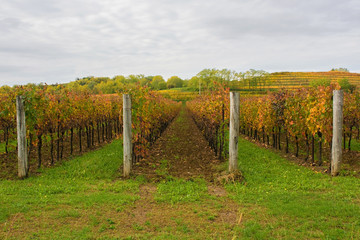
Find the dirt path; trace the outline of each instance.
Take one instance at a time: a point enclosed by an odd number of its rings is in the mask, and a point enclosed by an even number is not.
[[[138,163],[134,170],[135,175],[144,175],[149,179],[155,180],[163,178],[166,175],[170,175],[174,177],[187,179],[199,177],[204,178],[208,181],[212,181],[216,170],[216,166],[220,163],[200,131],[195,124],[188,111],[187,111],[184,106],[179,115],[170,125],[152,147],[149,156]]]
[[[133,170],[134,177],[145,176],[147,183],[140,185],[139,198],[132,206],[118,216],[127,226],[125,231],[129,234],[138,233],[131,228],[134,222],[143,226],[149,223],[163,230],[159,231],[146,227],[147,233],[156,235],[164,233],[169,229],[175,230],[177,236],[185,236],[191,232],[200,233],[194,238],[201,239],[205,238],[232,239],[235,235],[242,218],[243,206],[240,206],[228,197],[227,192],[222,186],[213,183],[214,178],[218,175],[220,162],[195,124],[188,111],[183,107],[179,115],[170,125],[152,147],[148,157],[137,163]],[[162,192],[159,188],[160,185],[166,185],[166,189],[180,181],[185,181],[181,184],[175,186],[181,190],[187,183],[196,182],[198,178],[205,179],[207,191],[201,199],[170,204],[168,200],[160,201]],[[182,196],[195,194],[190,190]],[[170,194],[179,195],[176,190]],[[179,179],[174,182],[174,178]]]

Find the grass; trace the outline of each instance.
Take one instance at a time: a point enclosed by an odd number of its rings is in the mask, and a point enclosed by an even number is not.
[[[351,144],[351,149],[354,151],[359,151],[360,153],[360,140],[356,140],[356,139],[352,141]]]
[[[154,198],[159,202],[167,202],[173,204],[177,203],[181,203],[198,202],[210,197],[208,193],[207,185],[205,180],[201,179],[196,179],[192,181],[188,181],[181,179],[173,179],[173,180],[165,182],[158,184],[157,189],[157,193]]]
[[[10,152],[15,150],[16,149],[17,141],[16,139],[9,139],[8,146],[8,151]],[[1,142],[0,145],[0,153],[5,153],[6,151],[6,144],[5,142]]]
[[[334,178],[291,163],[284,159],[277,153],[261,148],[243,139],[239,139],[239,167],[245,176],[245,183],[224,185],[230,197],[210,195],[209,190],[209,183],[202,179],[185,180],[169,177],[153,186],[154,190],[140,200],[140,185],[150,185],[140,175],[135,179],[119,180],[122,151],[121,141],[117,140],[101,149],[76,157],[53,168],[44,170],[40,176],[33,176],[25,180],[0,180],[0,239],[117,239],[121,237],[125,239],[360,239],[360,179],[347,176]],[[158,172],[168,176],[168,161],[162,159]]]
[[[257,238],[266,239],[277,238],[292,239],[311,239],[315,238],[328,239],[360,239],[360,233],[360,180],[352,177],[339,177],[333,178],[296,165],[285,160],[276,153],[258,147],[254,144],[240,138],[239,145],[239,166],[245,177],[246,184],[227,185],[227,190],[231,193],[231,197],[240,204],[249,205],[258,205],[253,211],[248,211],[250,221],[246,222],[243,234]]]
[[[45,228],[40,224],[49,225],[53,222],[63,222],[66,218],[70,221],[87,218],[97,213],[97,218],[101,219],[103,209],[112,209],[114,212],[123,210],[125,206],[130,205],[138,198],[139,184],[136,180],[116,180],[120,173],[119,169],[122,157],[122,152],[121,141],[117,140],[101,149],[84,155],[65,162],[60,166],[44,170],[40,176],[32,176],[28,179],[11,181],[7,180],[0,181],[0,226],[4,227],[0,233],[0,239],[6,236],[11,236],[10,232],[24,231],[44,239],[61,239],[65,236],[75,238],[79,235],[84,237],[91,233],[88,226],[78,229],[74,226],[62,223],[53,228]],[[22,221],[22,226],[29,229],[17,229],[17,221]],[[35,224],[30,224],[33,220]]]

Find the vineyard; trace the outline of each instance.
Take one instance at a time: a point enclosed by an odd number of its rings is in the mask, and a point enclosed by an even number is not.
[[[338,85],[272,93],[265,96],[241,96],[240,104],[240,132],[246,135],[238,139],[238,166],[240,171],[235,175],[225,170],[231,134],[229,114],[234,111],[233,98],[229,99],[229,89],[217,83],[213,92],[205,92],[185,104],[176,103],[147,88],[134,88],[126,92],[124,99],[118,94],[96,95],[81,91],[44,86],[12,88],[7,95],[1,95],[1,145],[5,151],[1,155],[1,178],[15,178],[16,158],[15,149],[16,143],[15,96],[23,95],[27,124],[27,141],[30,154],[30,177],[22,180],[0,180],[0,238],[9,239],[34,238],[39,239],[109,239],[115,237],[133,239],[255,239],[360,239],[359,212],[359,179],[349,176],[330,177],[316,170],[300,166],[283,157],[283,152],[266,150],[265,145],[291,152],[308,161],[312,166],[325,163],[331,143],[332,89],[339,89]],[[353,149],[352,143],[359,133],[360,92],[345,93],[344,112],[344,132],[346,147]],[[133,148],[132,171],[129,177],[124,177],[119,167],[125,163],[125,144],[119,138],[131,128],[121,116],[131,114]],[[49,170],[43,166],[60,163]],[[128,95],[131,96],[131,113],[128,106]],[[323,163],[315,153],[321,154],[323,150]],[[71,154],[71,161],[62,161]]]
[[[195,99],[191,101],[187,102],[187,106],[192,115],[195,122],[199,129],[203,132],[205,137],[212,149],[214,149],[215,153],[220,159],[224,159],[227,155],[227,134],[226,134],[229,121],[230,112],[229,108],[230,103],[229,98],[229,90],[222,87],[218,85],[218,89],[212,93],[204,94]]]
[[[157,92],[166,98],[176,101],[188,101],[193,99],[197,97],[198,96],[198,92],[191,92],[176,90],[162,90]]]
[[[232,86],[232,88],[237,89],[246,90],[247,88],[253,91],[260,90],[265,91],[269,90],[272,91],[282,89],[295,90],[301,88],[310,86],[312,82],[321,80],[326,79],[334,83],[346,79],[353,85],[359,87],[360,85],[360,74],[340,71],[330,71],[328,72],[277,72],[271,73],[265,76],[258,79],[254,78],[249,83],[246,79],[237,83]]]
[[[69,156],[89,150],[120,136],[122,132],[122,99],[120,95],[114,94],[93,95],[86,91],[72,91],[65,87],[52,88],[45,85],[29,85],[25,87],[12,88],[5,94],[0,95],[0,133],[4,136],[0,139],[2,162],[2,167],[8,172],[15,172],[16,128],[16,116],[15,99],[16,95],[22,95],[24,100],[26,116],[28,153],[32,172],[42,166],[51,165]],[[330,158],[330,154],[332,135],[332,91],[341,87],[335,83],[328,86],[320,86],[316,88],[299,89],[290,91],[285,90],[262,96],[247,96],[241,98],[240,109],[240,129],[241,133],[251,138],[276,149],[283,150],[287,153],[291,152],[297,157],[302,156],[304,160],[321,165]],[[169,98],[179,101],[193,99],[187,102],[187,106],[197,126],[202,132],[219,159],[226,159],[228,155],[229,95],[229,90],[220,84],[215,84],[215,91],[205,92],[199,96],[196,92],[189,93],[176,90],[170,90],[155,92],[145,88],[138,87],[128,92],[132,95],[133,113],[133,163],[146,156],[151,146],[177,114],[180,108],[180,103],[173,102]],[[360,127],[360,94],[358,90],[353,93],[345,92],[344,109],[343,149],[351,150],[354,139],[359,139]]]
[[[65,157],[90,149],[119,137],[122,132],[122,98],[118,95],[92,95],[87,92],[71,91],[65,88],[53,89],[44,85],[13,88],[5,95],[0,95],[0,132],[3,136],[0,143],[3,147],[1,167],[5,170],[4,174],[10,172],[15,173],[16,161],[15,148],[16,144],[16,112],[15,99],[17,95],[23,96],[25,109],[27,132],[27,139],[30,167],[32,171],[46,165],[52,165]],[[135,131],[133,135],[134,161],[144,157],[150,145],[158,138],[169,122],[177,115],[180,105],[173,102],[145,88],[139,88],[130,91],[133,97],[133,127]],[[13,177],[6,175],[0,177]]]
[[[317,164],[322,165],[324,159],[329,159],[332,137],[332,91],[339,88],[338,84],[333,84],[327,87],[321,86],[314,88],[299,89],[295,91],[281,91],[260,97],[243,97],[240,101],[240,132],[253,139],[279,150],[284,149],[286,153],[293,152],[297,158],[301,153],[306,161],[310,160],[313,164],[317,158]],[[198,126],[203,132],[210,145],[220,158],[227,154],[226,131],[224,128],[228,126],[229,120],[229,90],[220,87],[217,91],[210,94],[205,94],[187,103],[194,119]],[[343,148],[351,151],[351,144],[354,138],[359,139],[360,125],[360,91],[351,94],[346,92],[344,97],[343,144]]]

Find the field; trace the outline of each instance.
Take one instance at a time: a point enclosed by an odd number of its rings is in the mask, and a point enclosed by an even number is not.
[[[322,80],[327,79],[333,82],[336,82],[343,79],[348,79],[349,83],[355,86],[360,87],[360,73],[355,73],[336,71],[330,71],[328,72],[278,72],[270,73],[267,77],[260,81],[255,80],[251,81],[244,81],[234,84],[232,88],[237,89],[244,91],[248,90],[249,91],[275,91],[281,89],[296,89],[310,86],[311,82],[318,80]]]
[[[239,132],[238,171],[228,172],[230,107],[229,90],[226,85],[214,84],[212,91],[188,92],[178,89],[156,91],[138,86],[130,90],[132,106],[132,168],[130,177],[123,177],[123,106],[120,94],[93,94],[64,87],[30,86],[10,89],[10,95],[0,94],[0,158],[0,239],[360,239],[360,192],[360,165],[359,116],[360,91],[344,92],[343,137],[343,155],[342,169],[335,178],[330,176],[330,157],[332,138],[333,90],[342,89],[336,81],[329,85],[288,91],[284,90],[260,96],[242,95],[240,99]],[[27,124],[26,140],[30,159],[30,169],[25,169],[27,176],[17,177],[15,98],[17,94],[23,94]]]
[[[158,91],[160,94],[166,98],[168,98],[175,101],[188,101],[193,99],[197,97],[198,96],[198,92],[188,91],[182,91],[185,89],[179,88],[181,89],[176,89],[162,90]]]
[[[209,176],[223,171],[227,164],[216,159],[205,164],[204,168],[196,169],[186,157],[186,151],[176,151],[174,146],[181,148],[185,144],[191,145],[193,150],[208,148],[202,139],[184,109],[169,127],[153,148],[151,158],[140,162],[131,179],[121,179],[120,168],[122,156],[122,145],[120,140],[116,140],[100,149],[69,160],[50,169],[46,169],[38,176],[32,176],[25,180],[1,180],[0,185],[0,239],[7,239],[156,239],[360,239],[360,222],[358,217],[360,213],[360,180],[350,176],[332,178],[328,176],[288,161],[275,152],[260,147],[241,138],[239,142],[239,164],[244,180],[234,183],[230,181],[216,184],[209,180]],[[195,138],[190,138],[183,134],[190,129],[194,131]],[[148,171],[144,171],[144,166],[148,166]],[[189,139],[186,144],[183,137]]]

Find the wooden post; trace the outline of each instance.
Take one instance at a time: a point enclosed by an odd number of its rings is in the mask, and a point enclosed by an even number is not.
[[[340,166],[342,159],[342,143],[343,121],[343,91],[341,90],[334,90],[333,93],[333,128],[332,149],[331,170],[331,175],[334,176],[338,175],[340,170]]]
[[[131,118],[131,99],[129,94],[123,94],[123,164],[124,168],[123,173],[124,173],[124,177],[128,177],[130,175],[132,158],[132,135],[131,131],[132,127]]]
[[[229,153],[229,172],[231,173],[237,171],[238,167],[237,165],[238,155],[238,148],[239,126],[239,105],[240,101],[239,94],[238,92],[230,92],[230,126]]]
[[[18,176],[19,178],[23,178],[27,177],[28,173],[28,157],[27,152],[26,133],[25,112],[22,96],[17,96],[16,99],[17,121],[17,133],[18,155]]]

